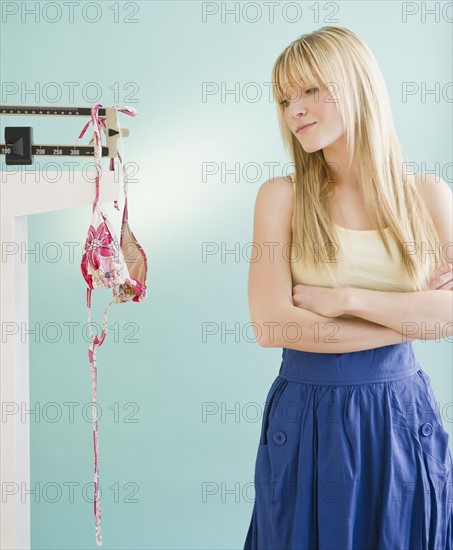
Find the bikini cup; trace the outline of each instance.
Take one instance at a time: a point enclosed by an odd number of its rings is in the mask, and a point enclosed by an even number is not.
[[[102,288],[112,288],[113,296],[112,303],[120,303],[130,301],[140,302],[146,297],[147,258],[145,253],[132,232],[127,217],[127,199],[124,208],[121,229],[121,238],[119,246],[117,237],[107,215],[96,205],[94,209],[91,222],[85,244],[81,265],[81,271],[87,283],[88,300],[87,305],[91,305],[91,290]]]
[[[92,382],[94,466],[94,507],[96,542],[97,546],[102,546],[100,497],[99,490],[99,470],[98,429],[96,399],[97,380],[96,347],[103,344],[106,334],[108,309],[112,303],[122,303],[130,301],[139,302],[146,298],[146,282],[148,265],[146,255],[130,228],[128,220],[127,189],[128,183],[126,170],[121,155],[116,152],[123,169],[123,188],[125,200],[121,226],[120,243],[106,213],[98,207],[101,162],[100,151],[102,151],[101,124],[105,125],[104,121],[98,117],[98,109],[103,105],[97,104],[91,109],[91,120],[86,124],[79,137],[83,136],[88,126],[92,121],[94,130],[94,144],[97,174],[95,178],[96,186],[96,194],[92,211],[92,216],[82,256],[81,267],[82,274],[87,284],[87,302],[88,324],[91,342],[88,353]],[[113,295],[104,312],[101,335],[94,335],[91,329],[91,299],[92,289],[111,288]],[[137,113],[133,108],[114,108],[134,117]],[[111,158],[110,170],[114,170],[113,158]],[[117,209],[117,200],[114,205]]]

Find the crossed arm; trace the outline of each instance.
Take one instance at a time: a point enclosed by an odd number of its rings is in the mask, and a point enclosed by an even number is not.
[[[417,292],[390,292],[357,288],[328,288],[305,285],[296,285],[293,289],[293,299],[296,307],[302,307],[320,315],[328,317],[336,317],[344,314],[355,316],[392,329],[405,336],[409,336],[415,339],[429,340],[449,337],[453,336],[453,293],[449,290],[429,290]]]
[[[453,336],[453,293],[448,290],[429,290],[417,292],[390,292],[370,290],[355,288],[349,288],[349,297],[344,313],[354,315],[395,330],[404,335],[409,335],[417,339],[426,340],[445,338]]]

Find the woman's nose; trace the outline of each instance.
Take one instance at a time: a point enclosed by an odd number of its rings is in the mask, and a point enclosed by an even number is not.
[[[297,99],[290,102],[288,108],[289,114],[293,117],[298,117],[299,115],[303,115],[305,114],[307,109],[306,105],[303,100],[299,99]]]

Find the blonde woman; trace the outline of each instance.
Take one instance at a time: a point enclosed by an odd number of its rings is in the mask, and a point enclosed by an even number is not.
[[[249,274],[249,306],[257,340],[262,347],[283,347],[282,364],[266,398],[255,468],[255,501],[244,549],[351,550],[448,550],[453,548],[453,461],[431,381],[415,357],[412,342],[453,336],[451,245],[453,241],[452,192],[444,180],[419,173],[409,173],[394,129],[387,89],[375,58],[361,38],[344,27],[325,27],[294,40],[279,56],[273,67],[272,78],[282,137],[296,169],[289,177],[278,177],[262,183],[255,202],[254,237],[260,258],[251,262]]]

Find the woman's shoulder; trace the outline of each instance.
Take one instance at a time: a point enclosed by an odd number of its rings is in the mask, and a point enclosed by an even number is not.
[[[261,217],[269,223],[270,220],[276,221],[278,219],[285,224],[291,218],[293,206],[293,185],[290,178],[282,176],[276,176],[270,178],[262,183],[258,190],[256,198],[255,207],[259,217]]]
[[[433,174],[427,174],[419,172],[414,174],[414,179],[417,192],[422,199],[429,213],[441,239],[441,246],[449,247],[453,237],[453,194],[449,185],[441,178]]]
[[[451,208],[451,202],[453,197],[451,188],[449,186],[443,179],[434,174],[430,174],[418,172],[414,174],[414,181],[417,192],[422,199],[429,210],[435,208],[440,202],[445,201],[449,202]]]
[[[267,194],[284,196],[292,193],[294,181],[292,178],[292,174],[286,176],[274,176],[263,182],[260,187],[258,192],[264,192]]]

